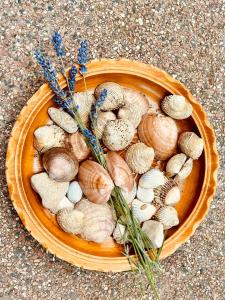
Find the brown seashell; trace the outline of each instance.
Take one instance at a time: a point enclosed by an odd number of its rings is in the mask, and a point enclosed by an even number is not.
[[[113,182],[106,170],[99,164],[95,162],[90,160],[87,160],[82,163],[81,163],[78,174],[79,182],[81,186],[83,192],[90,201],[95,203],[97,204],[106,203],[109,199],[112,190],[114,186]]]
[[[116,115],[112,112],[110,111],[106,112],[102,112],[100,111],[97,119],[97,123],[95,127],[94,132],[97,138],[100,139],[101,139],[106,125],[108,121],[115,120],[116,120]]]
[[[204,147],[203,139],[199,137],[193,132],[182,132],[184,133],[180,134],[178,142],[179,147],[183,153],[195,160],[196,159],[198,159],[201,155],[203,151]]]
[[[91,152],[90,148],[87,144],[85,140],[85,137],[79,132],[77,132],[73,134],[68,136],[68,137],[66,140],[66,146],[74,155],[77,159],[79,161],[85,160],[90,154]]]
[[[160,186],[154,190],[155,196],[155,200],[160,204],[170,205],[172,206],[177,204],[180,200],[181,194],[180,195],[180,190],[176,181],[174,180],[168,180],[164,185]]]
[[[170,157],[176,150],[177,141],[178,133],[177,127],[175,122],[172,118],[161,115],[152,115],[146,114],[143,118],[138,128],[138,133],[140,140],[148,146],[153,147],[155,151],[156,157],[157,159],[164,160]]]
[[[50,149],[44,153],[42,161],[43,161],[43,165],[48,174],[50,178],[56,181],[68,182],[75,178],[76,175],[78,171],[78,167],[79,165],[77,160],[71,152],[70,152],[65,148],[60,147],[57,147]]]
[[[129,192],[131,192],[134,186],[134,179],[132,173],[124,159],[118,154],[115,152],[109,151],[106,156],[108,171],[114,182],[116,186],[120,187],[124,190],[126,190]]]

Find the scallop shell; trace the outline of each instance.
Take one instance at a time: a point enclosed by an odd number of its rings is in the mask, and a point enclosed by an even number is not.
[[[82,162],[80,166],[78,174],[79,182],[83,192],[89,200],[95,203],[99,204],[104,203],[108,201],[111,193],[114,186],[113,182],[110,177],[106,170],[99,164],[95,162],[90,160],[85,160],[87,161]]]
[[[160,222],[153,220],[149,220],[145,222],[144,221],[142,228],[142,229],[146,234],[149,238],[154,248],[159,248],[162,246],[164,238],[164,231],[163,226]]]
[[[50,107],[48,110],[48,113],[52,120],[60,127],[67,132],[73,134],[71,133],[75,133],[78,129],[78,126],[76,121],[67,113],[54,107]]]
[[[146,189],[151,189],[156,188],[159,186],[164,184],[167,180],[162,172],[158,169],[151,169],[140,177],[139,182],[139,186]]]
[[[139,200],[145,203],[151,203],[153,201],[154,197],[154,193],[153,189],[147,189],[143,188],[140,186],[138,186],[137,192],[137,196],[138,200]]]
[[[166,173],[168,177],[172,177],[177,174],[179,173],[187,158],[187,156],[183,153],[179,153],[181,154],[177,154],[171,157],[167,163],[166,168]]]
[[[67,182],[73,180],[76,175],[78,171],[78,167],[79,165],[77,160],[71,152],[70,152],[65,148],[60,147],[56,147],[48,150],[44,153],[42,161],[43,161],[43,166],[44,168],[47,172],[50,178],[56,181],[62,181]]]
[[[149,170],[152,164],[154,157],[154,152],[153,148],[147,146],[143,143],[136,143],[128,148],[125,158],[128,165],[134,173],[142,174]]]
[[[203,139],[199,137],[193,132],[184,132],[179,136],[178,143],[179,147],[183,153],[195,160],[196,159],[198,159],[201,155],[203,151],[204,147]]]
[[[131,192],[134,186],[134,179],[131,171],[128,166],[124,160],[120,155],[115,152],[109,151],[106,156],[107,165],[108,171],[116,186],[120,187],[124,190],[126,190],[129,192]]]
[[[117,224],[113,232],[113,237],[118,244],[124,244],[127,240],[127,234],[128,236],[126,229],[127,228],[123,225],[117,222]]]
[[[108,121],[115,120],[116,120],[116,115],[112,112],[101,112],[100,110],[97,120],[97,124],[96,124],[94,132],[97,138],[100,139],[101,139],[104,131],[104,129]]]
[[[156,211],[156,209],[154,205],[146,203],[144,203],[141,201],[137,199],[134,199],[132,203],[132,211],[133,215],[139,222],[143,222],[150,219],[155,213]]]
[[[178,225],[179,223],[178,215],[176,210],[174,207],[170,206],[163,206],[157,211],[156,215],[155,215],[159,222],[161,222],[163,225],[164,229],[170,229],[170,228]]]
[[[177,119],[179,120],[188,118],[192,113],[192,106],[186,101],[185,97],[178,95],[169,95],[171,96],[166,96],[162,102],[161,105],[162,110],[169,116],[175,119]]]
[[[148,146],[154,148],[155,154],[157,159],[164,160],[170,157],[176,150],[178,133],[176,124],[174,120],[168,117],[161,115],[152,115],[146,114],[142,119],[141,123],[138,127],[138,133],[140,140]]]
[[[161,204],[162,203],[166,205],[173,205],[177,204],[180,200],[181,194],[180,195],[180,190],[176,181],[172,180],[168,180],[164,185],[159,187],[156,189],[155,190],[155,199],[157,202]]]
[[[123,149],[128,146],[131,142],[134,136],[135,132],[135,130],[133,126],[128,120],[118,119],[117,120],[111,121],[110,121],[106,124],[102,138],[103,142],[107,148],[113,151],[118,151]]]
[[[135,181],[134,184],[133,188],[130,192],[126,190],[121,189],[121,192],[128,205],[130,205],[133,200],[135,199],[137,191],[137,186]]]
[[[90,111],[91,111],[92,104],[95,102],[95,98],[91,91],[86,91],[88,92],[78,92],[74,94],[74,105],[78,106],[78,110],[82,120],[85,125],[88,123]]]
[[[91,151],[85,140],[85,138],[81,133],[77,132],[73,134],[68,136],[68,137],[66,140],[66,146],[74,155],[77,159],[79,161],[85,160],[89,155],[90,155]]]
[[[105,203],[106,204],[96,204],[91,202],[86,199],[82,199],[81,201],[76,204],[75,209],[83,213],[84,215],[84,221],[83,226],[81,232],[81,237],[87,240],[92,241],[97,243],[101,243],[108,238],[112,234],[115,227],[115,222],[113,216],[113,212],[109,205]]]
[[[43,153],[49,149],[56,147],[64,147],[65,145],[65,141],[66,135],[64,131],[59,127],[55,125],[48,125],[37,128],[34,132],[34,146],[39,152]]]
[[[79,184],[77,181],[72,181],[69,186],[67,193],[67,196],[70,202],[71,201],[72,203],[76,203],[80,201],[82,197],[82,195],[83,193]]]
[[[193,166],[193,159],[191,158],[189,158],[184,164],[179,172],[175,178],[175,180],[182,180],[188,177],[190,174],[192,170]]]
[[[95,91],[95,95],[96,99],[100,96],[101,92],[105,89],[107,90],[107,95],[103,104],[101,107],[101,110],[106,111],[114,110],[119,108],[125,105],[124,91],[122,87],[118,84],[113,82],[104,82],[96,87]]]
[[[57,215],[57,221],[60,227],[66,232],[73,234],[80,234],[81,231],[83,226],[84,218],[84,214],[81,212],[72,208],[67,208],[60,210]]]

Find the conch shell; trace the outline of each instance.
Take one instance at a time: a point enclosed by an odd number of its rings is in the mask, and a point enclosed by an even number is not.
[[[106,159],[107,163],[108,171],[116,186],[120,187],[124,190],[126,190],[129,192],[131,192],[134,186],[134,179],[131,171],[128,166],[124,160],[120,155],[115,152],[109,151],[106,155]]]
[[[164,229],[170,229],[170,228],[178,225],[179,223],[178,215],[176,210],[174,207],[170,206],[163,206],[157,211],[156,215],[155,215],[159,222],[161,222],[163,225]]]
[[[161,115],[151,115],[147,114],[143,117],[138,129],[138,133],[140,140],[148,146],[154,148],[155,154],[157,159],[164,160],[168,158],[175,152],[177,143],[178,133],[176,124],[174,120],[168,117]]]
[[[155,189],[155,200],[160,204],[170,205],[174,205],[178,203],[180,201],[181,193],[180,195],[180,190],[176,181],[174,180],[168,180],[164,185],[159,187]]]
[[[109,199],[112,190],[114,186],[113,182],[106,170],[99,164],[95,162],[90,160],[85,160],[87,161],[82,162],[80,166],[78,174],[79,182],[83,192],[90,201],[99,204],[106,203]]]
[[[90,148],[87,144],[85,140],[85,138],[81,133],[77,132],[73,134],[68,136],[68,137],[66,140],[66,146],[74,155],[77,159],[79,161],[85,160],[89,155],[91,152]]]
[[[57,215],[57,221],[61,228],[66,232],[73,234],[80,234],[83,226],[84,220],[84,214],[81,212],[72,208],[66,208],[61,210],[60,210]]]
[[[95,101],[95,98],[91,90],[86,92],[78,92],[74,94],[74,105],[78,107],[78,111],[84,124],[87,124],[89,119],[89,115],[91,110],[92,105]]]
[[[104,131],[104,129],[108,121],[115,120],[116,120],[116,115],[112,112],[110,111],[106,112],[102,112],[100,111],[97,119],[97,123],[95,127],[94,132],[97,138],[100,139],[101,139]]]
[[[134,173],[142,174],[149,170],[152,164],[154,157],[154,152],[153,148],[147,146],[143,143],[136,143],[129,147],[126,153],[126,154],[125,158],[128,165]]]
[[[137,199],[134,199],[132,203],[132,211],[133,215],[139,222],[143,222],[150,219],[156,212],[156,207],[153,205],[148,203],[144,203],[141,201]]]
[[[162,246],[164,238],[164,231],[163,226],[160,222],[153,220],[148,220],[143,223],[142,230],[146,233],[150,240],[154,248],[159,248]]]
[[[162,109],[166,114],[174,119],[178,119],[179,120],[188,118],[192,113],[192,108],[191,104],[189,104],[183,96],[179,95],[171,95],[165,97],[161,104],[161,107]]]
[[[179,147],[183,153],[195,160],[196,159],[198,159],[201,155],[203,151],[204,147],[203,139],[199,137],[193,132],[184,132],[179,136],[178,143]]]
[[[193,161],[190,157],[187,161],[187,157],[184,153],[180,153],[171,157],[167,163],[166,168],[166,174],[168,177],[172,177],[176,175],[177,175],[176,178],[179,179],[184,179],[189,176],[190,172],[191,173],[193,165]]]

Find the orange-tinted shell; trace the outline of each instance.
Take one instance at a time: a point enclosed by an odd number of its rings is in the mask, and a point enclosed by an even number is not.
[[[150,146],[154,148],[157,159],[164,160],[170,157],[176,150],[177,141],[178,137],[178,132],[177,127],[175,121],[171,118],[166,116],[160,115],[152,115],[147,114],[143,118],[138,128],[138,133],[140,140],[148,146]]]
[[[109,199],[112,190],[114,186],[113,182],[106,170],[99,164],[95,162],[90,160],[87,160],[82,163],[81,163],[78,174],[79,182],[81,186],[83,193],[85,194],[89,201],[99,204],[106,203]]]
[[[89,147],[88,147],[86,143],[85,138],[81,133],[77,132],[69,136],[68,137],[66,141],[66,146],[75,156],[78,160],[79,161],[81,161],[87,158],[89,155],[91,151]]]
[[[109,151],[106,156],[107,165],[109,174],[110,174],[115,184],[115,185],[120,187],[124,190],[126,190],[129,192],[133,189],[134,183],[134,179],[131,171],[124,159],[118,154],[115,152]]]

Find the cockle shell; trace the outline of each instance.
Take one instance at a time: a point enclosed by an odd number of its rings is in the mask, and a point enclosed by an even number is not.
[[[139,182],[139,186],[146,189],[151,189],[156,188],[161,185],[163,185],[166,181],[166,179],[163,173],[158,169],[151,169],[140,177]]]
[[[137,191],[137,186],[135,181],[134,184],[133,188],[130,192],[126,190],[121,189],[122,194],[128,205],[132,203],[131,202],[135,199]]]
[[[184,164],[178,174],[176,175],[175,180],[182,180],[188,177],[190,174],[192,170],[193,166],[193,159],[191,158],[189,158]]]
[[[154,193],[153,189],[148,189],[142,188],[139,184],[137,191],[137,198],[141,201],[147,203],[151,203],[153,201],[154,197]]]
[[[44,170],[42,163],[42,161],[41,157],[36,149],[34,149],[33,160],[33,172],[34,174],[37,173],[43,172]]]
[[[174,205],[178,203],[180,201],[181,193],[180,195],[180,190],[175,180],[168,180],[165,184],[159,187],[154,190],[155,194],[155,200],[160,204],[170,205]]]
[[[82,197],[82,195],[83,193],[81,188],[78,182],[76,181],[72,181],[69,185],[68,191],[67,192],[67,196],[70,202],[71,201],[72,203],[76,203],[80,201]]]
[[[95,203],[99,204],[104,203],[108,201],[112,190],[114,186],[113,182],[106,170],[99,164],[95,162],[90,160],[85,160],[87,161],[82,162],[80,166],[78,174],[79,182],[83,192],[89,200]]]
[[[78,130],[78,126],[76,121],[67,113],[62,110],[52,107],[51,106],[48,110],[48,113],[51,118],[56,124],[67,132],[70,133],[74,133]]]
[[[159,248],[162,246],[164,238],[164,231],[163,226],[160,222],[153,220],[148,220],[143,223],[142,230],[146,233],[150,240],[154,248]]]
[[[164,112],[166,114],[174,119],[178,119],[179,120],[188,118],[192,113],[192,108],[191,104],[186,101],[185,97],[184,97],[180,95],[169,95],[164,98],[161,104],[161,107]]]
[[[118,244],[124,244],[127,240],[128,232],[127,234],[126,228],[125,226],[117,222],[117,224],[113,232],[113,237]]]
[[[84,215],[84,221],[83,226],[81,232],[81,237],[87,240],[92,241],[97,243],[101,243],[108,238],[112,234],[115,227],[115,223],[112,210],[108,204],[96,204],[91,202],[86,199],[82,199],[81,201],[76,204],[75,209],[83,213]]]
[[[195,160],[196,159],[198,159],[201,155],[203,151],[204,147],[203,139],[199,137],[193,132],[184,132],[179,136],[178,143],[179,147],[183,153]]]
[[[89,155],[91,152],[90,148],[87,144],[85,140],[85,137],[79,132],[77,132],[73,134],[68,136],[66,140],[66,146],[74,155],[77,159],[79,161],[85,160]]]
[[[94,131],[95,134],[98,139],[101,139],[104,131],[104,129],[108,121],[115,120],[116,120],[116,116],[113,112],[107,111],[109,112],[102,112],[100,111],[98,116],[96,125]]]
[[[65,141],[66,135],[64,131],[59,127],[55,125],[47,125],[37,128],[34,132],[34,146],[39,152],[43,153],[49,149],[53,148],[54,147],[64,147],[65,145]]]
[[[108,122],[105,127],[102,138],[103,142],[107,148],[113,151],[118,151],[123,149],[128,146],[131,142],[134,136],[135,132],[135,130],[133,126],[130,122],[129,120],[124,119],[116,119],[118,120],[110,121]]]
[[[84,220],[84,213],[81,212],[72,208],[66,208],[61,210],[60,210],[57,215],[57,221],[61,228],[66,232],[73,234],[80,234],[83,226]]]
[[[154,157],[154,152],[153,148],[147,146],[143,143],[136,143],[129,147],[126,153],[126,154],[125,158],[128,165],[134,173],[142,174],[149,170],[152,164]]]
[[[138,128],[137,127],[141,121],[142,115],[140,111],[138,111],[136,105],[129,104],[131,105],[128,106],[120,109],[118,113],[118,118],[121,119],[125,119],[129,120],[134,127],[134,128]]]
[[[100,96],[101,92],[105,89],[107,90],[107,95],[103,104],[101,107],[101,110],[106,111],[114,110],[119,108],[125,105],[124,91],[122,87],[118,84],[113,82],[104,82],[96,87],[94,94],[95,94],[96,99]]]
[[[178,133],[176,123],[172,118],[161,115],[152,115],[146,114],[142,119],[141,123],[138,127],[138,133],[140,140],[148,146],[154,148],[155,154],[157,159],[164,160],[168,158],[175,152],[177,144]]]
[[[84,124],[86,125],[88,123],[90,111],[91,111],[92,104],[95,102],[95,98],[91,90],[86,92],[78,92],[74,94],[74,105],[77,106],[78,106],[78,111]]]
[[[134,217],[136,217],[139,222],[143,222],[150,219],[155,213],[156,211],[156,209],[154,205],[148,203],[144,203],[141,201],[137,199],[134,199],[132,203],[132,212]]]
[[[156,215],[155,215],[159,222],[161,222],[163,225],[164,229],[170,229],[170,228],[178,225],[179,223],[178,215],[176,210],[174,207],[170,206],[163,206],[157,211]]]
[[[48,174],[50,178],[56,181],[63,181],[67,182],[73,180],[76,175],[78,171],[78,167],[79,167],[78,161],[71,152],[70,152],[65,148],[60,147],[56,147],[50,149],[45,152],[42,159],[43,163],[43,165]]]
[[[139,111],[143,116],[146,112],[147,113],[149,106],[148,98],[142,93],[129,88],[124,88],[125,102],[125,108],[127,108],[133,105],[137,109],[137,113]]]
[[[124,190],[126,190],[129,192],[131,192],[134,186],[134,178],[130,169],[129,168],[127,164],[121,156],[115,152],[110,151],[106,154],[106,158],[108,171],[116,186],[120,187]]]
[[[178,174],[185,162],[187,158],[187,157],[184,153],[180,153],[171,157],[167,163],[166,168],[166,173],[168,177],[171,177],[177,174]]]

